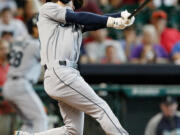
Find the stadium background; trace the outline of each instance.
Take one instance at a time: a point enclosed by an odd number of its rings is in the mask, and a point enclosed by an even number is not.
[[[180,75],[180,67],[178,66],[180,58],[179,56],[180,50],[175,50],[175,46],[179,46],[180,37],[177,36],[176,42],[169,48],[161,42],[160,36],[158,36],[158,44],[164,49],[168,56],[166,57],[158,57],[155,51],[151,51],[155,54],[153,58],[149,60],[149,57],[144,57],[147,55],[133,56],[133,51],[139,44],[143,44],[143,31],[144,27],[150,24],[153,25],[153,20],[159,15],[163,19],[167,20],[167,27],[172,28],[179,33],[180,25],[179,23],[180,19],[179,12],[180,14],[180,1],[176,0],[164,0],[164,4],[161,0],[155,0],[136,17],[136,21],[134,26],[123,31],[119,31],[111,29],[93,32],[84,35],[84,39],[81,52],[81,57],[79,63],[79,68],[83,77],[89,82],[99,95],[107,101],[120,120],[124,127],[128,130],[130,134],[137,135],[143,135],[144,133],[145,127],[149,119],[158,112],[160,111],[159,106],[160,97],[167,95],[172,95],[177,97],[179,102],[180,90],[180,83],[179,79]],[[84,7],[80,11],[88,11],[100,14],[114,12],[118,12],[127,9],[128,11],[132,11],[144,0],[86,0]],[[15,18],[21,20],[26,26],[29,19],[31,19],[36,10],[32,0],[0,0],[0,12],[6,7],[10,7]],[[6,101],[5,102],[1,96],[0,107],[0,135],[10,135],[12,131],[18,127],[21,123],[14,109],[12,109]],[[47,112],[52,123],[51,126],[57,127],[63,123],[60,117],[58,108],[55,101],[50,99],[44,92],[42,82],[42,76],[37,86],[35,84],[35,89],[44,102]],[[85,135],[100,135],[104,133],[96,122],[89,117],[86,117],[85,128]],[[158,10],[162,10],[167,14],[167,18],[159,12],[152,17],[154,11]],[[111,54],[117,54],[118,52],[122,52],[119,57]],[[175,33],[167,33],[168,36]],[[0,33],[2,32],[0,23]],[[166,37],[165,42],[169,42]],[[109,45],[105,45],[110,41],[111,41]],[[2,73],[0,77],[2,80]],[[134,49],[128,49],[132,47]],[[149,53],[147,50],[145,53]]]

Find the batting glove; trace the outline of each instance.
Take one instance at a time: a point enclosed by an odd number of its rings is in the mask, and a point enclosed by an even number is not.
[[[118,29],[125,29],[126,27],[125,21],[121,18],[117,18],[109,17],[107,23],[107,27]]]
[[[130,26],[134,23],[135,19],[135,17],[134,16],[129,19],[128,18],[131,14],[126,10],[122,12],[121,13],[121,17],[123,20],[123,24],[127,26],[126,27]]]
[[[134,16],[129,19],[128,18],[131,14],[126,10],[122,12],[121,11],[121,16],[122,17],[118,18],[109,17],[107,23],[107,27],[109,27],[117,29],[121,29],[121,30],[126,28],[126,27],[130,26],[134,23],[135,19],[135,17]]]

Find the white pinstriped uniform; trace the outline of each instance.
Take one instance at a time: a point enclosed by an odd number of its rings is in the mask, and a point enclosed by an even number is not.
[[[83,135],[84,119],[84,113],[88,114],[97,120],[107,135],[129,135],[122,127],[118,120],[113,113],[110,108],[105,101],[98,97],[94,91],[84,80],[80,75],[78,70],[68,66],[60,66],[58,62],[59,60],[64,61],[71,61],[76,63],[78,59],[80,51],[80,47],[82,40],[82,27],[74,24],[67,25],[65,20],[66,10],[70,7],[62,7],[57,4],[53,3],[45,3],[40,10],[38,25],[39,32],[40,36],[41,46],[41,55],[42,65],[47,65],[47,69],[45,73],[45,78],[44,82],[45,90],[49,96],[58,101],[59,101],[59,108],[65,124],[65,126],[40,133],[34,134],[37,135]]]

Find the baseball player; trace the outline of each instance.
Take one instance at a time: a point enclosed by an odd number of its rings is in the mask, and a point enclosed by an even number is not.
[[[97,120],[107,135],[129,135],[123,128],[118,120],[115,116],[106,102],[98,96],[96,94],[93,89],[89,86],[81,76],[77,68],[77,63],[79,56],[82,39],[82,33],[87,31],[110,27],[111,28],[122,29],[133,24],[135,19],[134,16],[132,19],[128,19],[129,13],[126,11],[119,13],[108,15],[99,15],[87,12],[74,12],[73,9],[79,9],[83,4],[83,0],[52,0],[55,2],[48,2],[43,5],[40,10],[39,16],[38,27],[40,36],[41,46],[41,63],[46,69],[45,73],[44,82],[45,90],[48,95],[59,102],[58,104],[60,109],[61,114],[65,125],[61,127],[49,130],[44,132],[32,134],[35,135],[83,135],[84,119],[84,112]],[[16,131],[15,135],[31,135],[29,132]]]
[[[42,131],[47,130],[47,117],[42,103],[40,99],[35,92],[33,88],[32,84],[35,84],[38,80],[41,71],[40,58],[40,52],[39,54],[40,44],[38,38],[38,36],[35,31],[36,31],[37,27],[34,23],[31,23],[33,27],[32,35],[33,36],[28,38],[24,41],[16,41],[12,44],[12,48],[9,55],[10,57],[9,61],[10,65],[10,69],[9,69],[7,82],[5,84],[3,88],[3,94],[4,98],[10,101],[17,109],[17,111],[20,115],[22,119],[23,123],[22,127],[21,128],[22,131],[34,132],[38,132]]]

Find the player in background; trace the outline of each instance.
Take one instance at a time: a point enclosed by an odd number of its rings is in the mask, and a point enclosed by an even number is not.
[[[21,116],[23,124],[21,128],[22,129],[20,130],[32,132],[30,133],[37,132],[47,130],[47,116],[42,102],[38,96],[33,88],[33,84],[37,83],[40,73],[41,73],[40,56],[39,49],[40,51],[40,43],[38,39],[38,32],[36,22],[37,22],[35,18],[34,17],[30,23],[29,21],[29,26],[32,28],[29,28],[29,32],[31,36],[22,41],[14,41],[9,55],[9,59],[10,67],[7,80],[3,88],[3,97],[7,100],[11,102],[17,109],[18,114]]]
[[[80,48],[82,41],[82,33],[88,31],[100,29],[109,27],[114,28],[120,30],[126,28],[134,23],[135,18],[127,19],[131,15],[126,11],[119,13],[112,14],[106,15],[99,15],[87,12],[75,12],[72,10],[80,8],[83,4],[83,0],[53,0],[53,3],[49,0],[41,7],[39,15],[38,28],[40,37],[41,45],[41,63],[46,69],[45,73],[44,82],[45,90],[49,96],[58,101],[59,108],[65,125],[61,127],[52,129],[44,132],[37,133],[31,134],[27,132],[17,131],[16,130],[15,135],[83,135],[84,123],[84,113],[89,115],[98,121],[103,129],[107,135],[128,135],[127,131],[123,128],[118,120],[111,110],[107,103],[97,95],[94,91],[85,81],[81,76],[77,68],[77,63],[79,56],[80,52]]]

